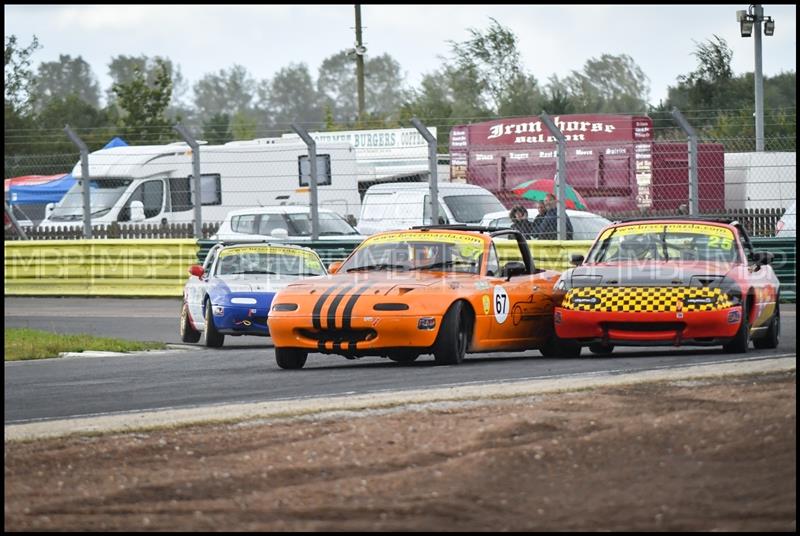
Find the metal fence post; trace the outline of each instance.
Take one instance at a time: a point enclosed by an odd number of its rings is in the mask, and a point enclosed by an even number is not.
[[[557,219],[557,238],[562,241],[567,239],[566,208],[566,140],[563,134],[547,113],[542,112],[540,116],[547,127],[557,140],[557,171],[556,175]]]
[[[308,147],[308,151],[310,170],[310,177],[309,181],[310,191],[310,205],[312,229],[311,240],[316,242],[319,237],[319,226],[317,186],[318,185],[317,166],[316,143],[306,130],[295,123],[291,123],[291,127],[300,137]]]
[[[195,238],[199,239],[203,238],[202,233],[202,182],[200,170],[200,157],[199,144],[184,126],[180,124],[176,124],[174,128],[183,138],[192,149],[192,172],[194,180],[190,181],[194,207],[195,225],[194,223]]]
[[[430,204],[431,224],[436,225],[439,221],[438,209],[439,205],[438,200],[438,167],[437,140],[423,124],[415,117],[410,120],[417,130],[428,143],[429,161],[429,170]]]
[[[81,183],[83,207],[83,229],[84,238],[88,239],[92,239],[90,188],[90,177],[88,159],[88,148],[81,138],[66,124],[64,129],[70,139],[80,149],[81,175]]]
[[[14,215],[12,210],[7,201],[4,200],[5,209],[5,213],[12,225],[23,240],[28,240],[27,234],[26,234]]]
[[[689,199],[689,215],[694,216],[699,215],[699,181],[698,158],[698,139],[695,131],[679,110],[675,107],[672,111],[672,115],[681,128],[688,135],[688,153]]]

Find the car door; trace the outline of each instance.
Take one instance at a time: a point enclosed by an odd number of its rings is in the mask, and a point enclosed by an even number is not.
[[[777,301],[777,293],[778,287],[777,278],[772,267],[768,264],[764,264],[754,259],[755,253],[748,235],[742,227],[738,227],[739,237],[747,260],[746,277],[754,293],[754,309],[751,313],[751,328],[766,327],[774,314]]]
[[[490,278],[490,307],[492,319],[490,327],[490,339],[500,348],[527,348],[535,345],[538,341],[548,339],[551,330],[552,305],[550,288],[552,284],[546,275],[531,273],[525,273],[507,276],[506,271],[510,262],[532,264],[532,259],[527,263],[520,245],[516,240],[509,240],[509,235],[501,235],[493,239],[492,249],[496,251],[500,268],[500,277]]]

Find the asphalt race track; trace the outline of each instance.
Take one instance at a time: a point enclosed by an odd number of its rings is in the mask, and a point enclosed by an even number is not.
[[[222,349],[207,349],[201,345],[181,345],[168,351],[103,357],[78,357],[5,363],[5,424],[169,408],[187,408],[223,404],[335,396],[485,383],[650,370],[736,360],[769,359],[776,356],[791,357],[796,355],[796,304],[782,304],[781,345],[775,350],[751,350],[745,355],[725,355],[720,348],[618,348],[611,357],[595,357],[585,348],[581,359],[547,359],[535,351],[520,353],[468,354],[466,361],[458,366],[434,367],[432,356],[423,356],[410,366],[375,357],[350,361],[340,356],[311,354],[304,369],[297,371],[280,370],[275,363],[271,339],[254,337],[227,337]],[[34,328],[63,333],[85,333],[137,340],[153,340],[178,344],[178,319],[181,299],[35,298],[5,297],[5,326]]]

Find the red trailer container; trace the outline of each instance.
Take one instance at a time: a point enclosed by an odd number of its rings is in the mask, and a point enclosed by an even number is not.
[[[653,210],[676,210],[689,203],[688,160],[688,144],[684,142],[654,142],[652,146],[652,176],[651,189]],[[725,211],[724,145],[716,143],[698,143],[698,177],[699,211],[705,214]]]
[[[587,200],[588,210],[595,212],[629,211],[650,205],[649,189],[651,168],[652,119],[645,116],[602,114],[576,114],[552,117],[567,139],[567,182]],[[552,178],[556,171],[556,140],[537,116],[503,119],[468,125],[453,126],[450,134],[451,180],[461,180],[490,189],[507,207],[518,204],[532,206],[512,192],[517,185],[531,179]]]

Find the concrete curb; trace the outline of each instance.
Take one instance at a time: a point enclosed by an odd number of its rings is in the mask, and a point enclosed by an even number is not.
[[[35,422],[5,426],[5,441],[15,441],[58,437],[75,434],[89,434],[133,431],[145,428],[155,428],[204,423],[290,417],[336,411],[354,411],[444,401],[466,401],[521,397],[541,394],[638,383],[768,373],[796,370],[796,356],[746,360],[635,372],[618,371],[596,374],[526,380],[485,384],[452,386],[428,389],[284,400],[254,403],[232,404],[83,417],[63,420]]]

